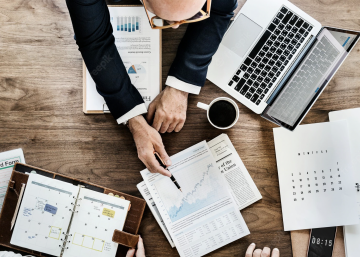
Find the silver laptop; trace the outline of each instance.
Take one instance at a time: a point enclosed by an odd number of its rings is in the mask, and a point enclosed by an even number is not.
[[[248,0],[235,18],[225,35],[209,67],[207,78],[219,87],[256,113],[276,124],[291,130],[295,129],[305,116],[359,39],[360,32],[327,27],[322,27],[319,22],[286,0]]]

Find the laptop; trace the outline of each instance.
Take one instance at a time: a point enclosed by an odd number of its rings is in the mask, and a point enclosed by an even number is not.
[[[320,95],[359,39],[360,32],[328,27],[322,27],[320,23],[300,9],[286,0],[248,0],[237,15],[227,31],[209,67],[207,77],[212,82],[250,109],[270,121],[289,130],[293,131],[302,120]]]

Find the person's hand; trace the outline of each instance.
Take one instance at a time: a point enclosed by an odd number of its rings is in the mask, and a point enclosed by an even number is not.
[[[245,257],[270,257],[270,248],[266,247],[263,248],[263,250],[259,249],[254,250],[256,245],[253,243],[251,244],[250,244],[246,252]],[[279,257],[280,255],[279,249],[275,248],[274,248],[272,252],[271,257]]]
[[[186,114],[188,98],[188,93],[179,90],[168,86],[152,101],[148,109],[147,120],[150,124],[153,119],[152,126],[161,133],[169,132],[179,132],[184,125],[186,118]]]
[[[154,150],[158,153],[167,166],[171,166],[171,161],[168,155],[165,150],[160,134],[152,127],[148,124],[143,116],[139,115],[129,120],[129,128],[133,136],[137,149],[139,159],[143,162],[150,172],[155,173],[159,173],[166,176],[170,177],[171,173],[163,168],[156,159],[154,155]]]
[[[135,257],[133,256],[140,257],[145,257],[145,251],[143,243],[143,240],[140,235],[139,238],[139,240],[137,246],[137,250],[133,249],[129,249],[126,255],[126,257]]]

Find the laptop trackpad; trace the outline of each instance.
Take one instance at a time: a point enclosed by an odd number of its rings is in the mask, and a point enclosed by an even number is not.
[[[222,42],[222,44],[237,54],[242,58],[248,50],[252,45],[261,32],[263,28],[257,24],[244,15],[245,14],[240,14],[232,26],[229,32],[225,36]]]

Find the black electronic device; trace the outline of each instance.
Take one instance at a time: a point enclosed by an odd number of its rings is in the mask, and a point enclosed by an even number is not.
[[[332,257],[333,250],[335,239],[336,231],[337,227],[329,227],[325,228],[321,228],[313,229],[312,228],[309,242],[308,254],[307,257]]]

